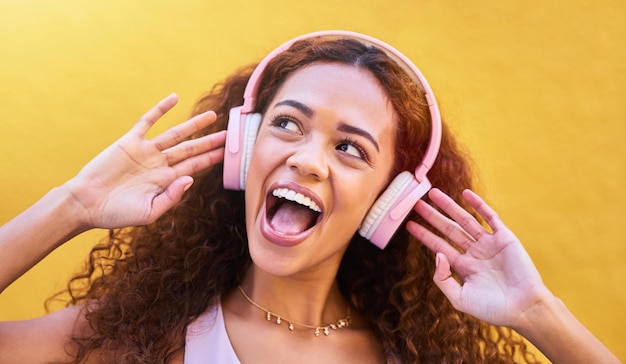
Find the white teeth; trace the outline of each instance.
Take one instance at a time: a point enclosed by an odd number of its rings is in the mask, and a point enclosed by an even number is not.
[[[321,209],[319,208],[317,204],[308,197],[289,189],[285,188],[279,188],[272,192],[273,196],[286,199],[297,203],[307,207],[316,212],[321,213]]]

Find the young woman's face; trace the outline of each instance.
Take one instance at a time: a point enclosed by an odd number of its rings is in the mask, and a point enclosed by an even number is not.
[[[394,131],[396,127],[395,114],[385,92],[369,71],[342,64],[317,63],[293,72],[279,89],[264,115],[252,157],[246,185],[246,215],[250,252],[254,263],[263,270],[275,275],[284,276],[313,271],[338,265],[347,246],[373,202],[389,181],[394,158]]]

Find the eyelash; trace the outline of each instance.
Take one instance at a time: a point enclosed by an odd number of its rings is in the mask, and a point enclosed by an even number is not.
[[[354,139],[350,137],[347,136],[342,138],[338,145],[345,144],[349,144],[355,147],[359,152],[362,156],[362,159],[368,163],[370,163],[369,155],[367,153],[364,148],[362,148],[360,144]]]
[[[362,157],[361,159],[365,161],[366,163],[371,164],[371,162],[368,154],[358,141],[348,136],[344,136],[337,145],[348,144],[354,147],[358,150]],[[294,118],[288,115],[278,114],[271,119],[271,125],[282,129],[289,130],[280,124],[285,121],[295,123],[300,129],[300,123]]]
[[[271,123],[271,125],[282,129],[288,129],[280,125],[284,121],[292,122],[298,126],[300,129],[300,125],[297,120],[290,116],[286,115],[279,114],[272,118]]]

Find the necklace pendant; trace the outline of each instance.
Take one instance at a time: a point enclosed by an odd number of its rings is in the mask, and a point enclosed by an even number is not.
[[[288,328],[291,332],[295,330],[295,325],[298,325],[308,329],[314,329],[314,335],[318,338],[323,331],[324,336],[329,336],[331,329],[336,330],[342,328],[349,327],[351,322],[350,313],[350,308],[348,305],[345,319],[340,319],[335,323],[328,324],[324,326],[313,326],[284,319],[288,322]],[[241,286],[237,286],[244,298],[254,306],[265,313],[266,320],[271,322],[274,317],[276,325],[281,325],[283,319],[252,300],[246,293]]]

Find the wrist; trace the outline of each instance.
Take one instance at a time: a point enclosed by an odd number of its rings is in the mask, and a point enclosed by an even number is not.
[[[541,351],[552,363],[616,363],[620,362],[569,310],[562,300],[552,294],[546,288],[545,293],[541,294],[535,304],[521,314],[518,325],[511,327],[527,339]]]
[[[81,199],[83,187],[74,178],[61,185],[53,189],[50,193],[56,196],[57,204],[55,206],[57,216],[76,234],[80,233],[95,227],[93,226],[91,217],[88,208],[84,205],[85,201]]]
[[[524,335],[525,332],[529,331],[541,326],[547,322],[558,318],[558,313],[564,309],[566,309],[563,303],[559,298],[555,296],[546,288],[546,289],[536,295],[535,301],[519,314],[517,322],[511,327],[515,330]]]

